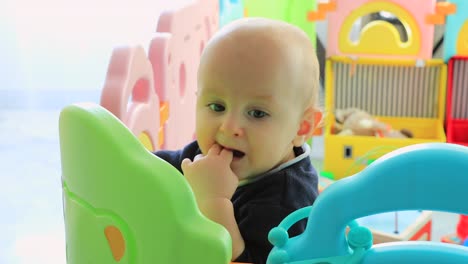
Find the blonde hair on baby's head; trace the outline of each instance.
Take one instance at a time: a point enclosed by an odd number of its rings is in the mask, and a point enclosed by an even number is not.
[[[218,31],[207,44],[205,50],[202,55],[201,64],[205,62],[205,57],[214,55],[209,53],[216,53],[216,56],[223,56],[227,47],[236,52],[245,59],[251,63],[258,63],[259,67],[275,67],[272,65],[277,65],[281,71],[288,73],[289,79],[288,87],[284,89],[289,89],[295,98],[295,104],[305,109],[309,107],[319,107],[319,80],[320,72],[319,65],[315,50],[312,42],[306,33],[298,27],[289,23],[273,19],[254,17],[256,18],[242,18],[229,23]],[[223,49],[218,48],[223,45]]]

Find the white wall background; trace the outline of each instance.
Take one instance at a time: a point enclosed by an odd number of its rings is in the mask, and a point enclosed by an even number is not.
[[[0,90],[22,90],[31,91],[54,90],[101,90],[112,51],[116,47],[122,45],[142,45],[146,50],[155,32],[158,18],[162,10],[178,7],[192,1],[186,0],[84,0],[77,1],[56,0],[0,0]]]

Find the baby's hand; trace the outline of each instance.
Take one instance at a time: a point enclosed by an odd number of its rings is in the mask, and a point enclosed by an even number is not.
[[[238,178],[231,169],[230,166],[233,156],[232,151],[227,150],[215,143],[208,151],[207,156],[197,155],[192,162],[188,159],[184,159],[181,165],[185,176],[192,188],[198,201],[202,201],[208,199],[225,198],[230,200],[232,197],[238,185]]]

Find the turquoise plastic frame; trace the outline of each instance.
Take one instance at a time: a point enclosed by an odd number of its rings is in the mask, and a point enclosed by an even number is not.
[[[412,241],[385,243],[370,247],[372,236],[365,229],[351,224],[351,232],[355,226],[357,233],[345,237],[346,226],[355,219],[380,213],[403,210],[429,210],[468,214],[468,205],[466,198],[468,185],[468,147],[445,143],[426,143],[413,145],[396,150],[382,157],[354,176],[345,178],[329,186],[318,198],[308,214],[308,222],[305,232],[293,238],[284,237],[276,227],[270,233],[270,240],[274,245],[267,262],[269,264],[353,263],[435,263],[464,263],[468,258],[468,247],[424,241]],[[286,219],[286,228],[304,217],[304,212]]]

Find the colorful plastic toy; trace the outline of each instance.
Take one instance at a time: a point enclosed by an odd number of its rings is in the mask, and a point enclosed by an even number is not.
[[[174,168],[145,149],[145,148],[125,125],[107,110],[97,104],[79,104],[69,106],[63,109],[60,116],[60,139],[64,213],[66,234],[67,264],[94,263],[204,263],[219,264],[228,263],[231,258],[231,242],[229,234],[223,227],[205,218],[199,211],[193,194],[184,177]]]
[[[446,125],[447,141],[450,143],[454,143],[468,146],[468,78],[465,77],[468,75],[468,57],[455,56],[450,59],[448,65],[447,101],[446,116]]]
[[[380,157],[392,151],[397,149],[396,147],[386,146],[378,146],[368,151],[363,155],[355,158],[353,163],[347,169],[344,173],[343,175],[353,175],[358,172],[365,168],[376,160]],[[352,151],[352,145],[347,148]]]
[[[434,0],[407,1],[405,0],[385,0],[381,1],[363,0],[352,1],[344,0],[330,0],[336,4],[336,10],[329,13],[328,24],[328,38],[327,57],[338,55],[399,58],[428,59],[432,58],[432,49],[434,25],[444,23],[444,16],[449,11]],[[351,33],[354,24],[358,19],[370,14],[381,11],[385,11],[390,13],[397,17],[402,23],[408,37],[407,41],[402,41],[399,33],[395,26],[386,21],[373,21],[366,25],[362,30],[358,41],[351,41]]]
[[[454,234],[450,234],[442,237],[441,240],[442,242],[447,243],[462,245],[466,245],[465,244],[468,239],[468,215],[460,215],[460,218],[456,228],[456,233]]]
[[[356,220],[361,225],[365,226],[371,230],[373,237],[373,241],[374,245],[377,244],[389,242],[410,241],[431,241],[432,233],[432,212],[430,211],[408,210],[402,211],[390,212],[367,216]]]
[[[237,19],[240,18],[244,17],[244,7],[243,0],[219,0],[219,15],[220,21],[219,26],[220,28],[232,21]]]
[[[157,32],[150,44],[147,59],[141,47],[122,47],[114,50],[108,70],[105,86],[102,93],[101,104],[119,118],[137,134],[149,149],[153,150],[162,148],[171,149],[178,149],[195,138],[195,116],[193,112],[196,100],[195,95],[197,85],[196,76],[201,53],[206,42],[218,28],[219,20],[218,0],[199,0],[177,9],[164,11],[158,19]],[[126,106],[131,101],[130,107]]]
[[[457,225],[457,235],[463,240],[464,240],[468,239],[468,215],[462,215],[461,214],[460,219]]]
[[[158,22],[157,29],[158,34],[151,42],[148,56],[153,65],[153,71],[156,85],[155,89],[161,100],[169,103],[169,119],[164,129],[166,139],[163,147],[167,149],[178,149],[195,138],[195,116],[193,111],[196,102],[197,72],[200,57],[206,43],[219,28],[219,5],[218,0],[199,0],[176,10],[161,12]]]
[[[444,36],[444,59],[446,63],[451,58],[456,55],[461,56],[468,56],[468,1],[462,0],[449,0],[453,7],[450,14],[447,19]]]
[[[327,117],[324,135],[325,140],[324,149],[324,170],[333,174],[336,180],[353,174],[368,165],[367,158],[372,151],[374,154],[370,157],[374,160],[387,152],[379,151],[380,156],[375,155],[375,150],[394,149],[413,144],[431,142],[447,142],[444,130],[445,100],[446,66],[442,60],[431,60],[419,61],[415,60],[362,58],[353,59],[346,57],[334,56],[326,61],[326,79],[325,102]],[[400,129],[405,128],[411,131],[415,137],[409,139],[383,138],[364,136],[347,136],[337,135],[332,132],[335,120],[334,113],[335,109],[345,109],[350,107],[356,107],[367,111],[384,123],[390,124],[393,129]],[[358,162],[364,160],[364,163]]]
[[[101,105],[110,111],[124,123],[134,134],[138,136],[145,146],[150,150],[155,150],[160,148],[164,139],[162,128],[168,117],[162,114],[167,107],[165,103],[160,103],[159,98],[154,89],[154,82],[152,66],[145,53],[143,47],[123,47],[114,49],[109,65],[104,87],[101,94]]]
[[[368,165],[367,157],[370,152],[376,149],[395,149],[412,144],[428,142],[446,142],[444,129],[444,113],[446,78],[446,66],[442,60],[431,60],[434,24],[444,23],[445,15],[453,11],[453,5],[445,3],[438,3],[434,0],[411,1],[401,0],[386,0],[380,1],[360,0],[356,1],[334,0],[334,10],[328,11],[328,33],[325,100],[326,112],[329,113],[324,133],[325,137],[325,145],[324,170],[332,174],[337,179],[352,175]],[[414,139],[377,138],[358,136],[338,136],[332,133],[335,120],[334,115],[335,109],[360,108],[397,130],[405,128],[413,133]],[[365,16],[382,11],[389,12],[398,18],[406,31],[407,40],[403,41],[394,25],[386,21],[372,21],[364,26],[357,41],[351,41],[351,33],[354,23]],[[380,157],[373,155],[372,160]]]
[[[444,143],[426,143],[401,148],[382,157],[354,176],[336,182],[323,191],[308,212],[297,211],[285,218],[281,224],[270,232],[269,239],[275,245],[269,256],[267,263],[271,264],[328,263],[332,264],[345,263],[426,263],[430,264],[443,263],[464,263],[468,258],[468,248],[455,245],[424,241],[410,241],[394,243],[384,243],[372,247],[372,236],[369,230],[355,224],[354,219],[369,215],[398,210],[433,210],[468,214],[468,206],[465,195],[468,178],[463,172],[468,171],[468,147]],[[290,239],[285,232],[287,228],[308,214],[308,222],[305,232]],[[441,185],[441,176],[450,183],[450,187]],[[349,224],[351,228],[347,236],[345,227]]]
[[[371,231],[373,238],[373,245],[388,242],[417,240],[422,241],[431,241],[432,233],[432,211],[407,210],[403,211],[390,212],[372,215],[356,219],[356,222],[361,225],[366,226]],[[328,187],[336,181],[323,176],[319,176],[319,192],[323,192]]]
[[[272,4],[271,0],[244,0],[245,16],[252,17],[264,17],[281,20],[296,25],[306,32],[315,47],[316,47],[316,33],[314,20],[318,20],[325,19],[325,17],[319,17],[312,19],[310,18],[309,13],[313,13],[317,11],[317,0],[300,1],[294,0],[275,0],[275,4]]]

